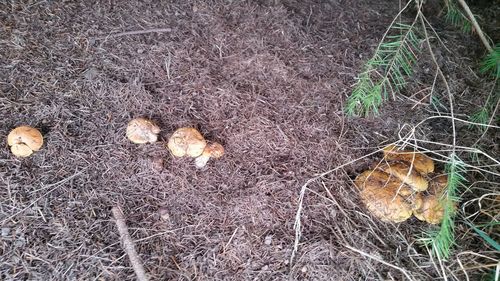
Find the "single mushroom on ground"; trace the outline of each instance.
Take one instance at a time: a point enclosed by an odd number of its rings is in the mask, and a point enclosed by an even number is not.
[[[39,130],[28,126],[21,126],[12,130],[7,137],[7,141],[12,153],[16,156],[21,157],[26,157],[30,156],[33,152],[37,151],[42,147],[43,143],[43,137]]]
[[[126,132],[127,138],[134,143],[138,144],[153,143],[158,140],[158,134],[160,133],[160,129],[153,121],[143,118],[138,118],[131,120],[128,124]]]
[[[173,155],[177,157],[182,157],[186,156],[193,157],[197,157],[201,155],[205,149],[207,143],[199,131],[194,128],[184,127],[176,130],[169,139],[167,146]]]
[[[404,221],[411,217],[414,210],[420,207],[421,202],[417,200],[412,194],[411,189],[395,177],[381,171],[375,170],[367,170],[358,176],[355,180],[355,184],[360,191],[361,199],[369,211],[375,216],[383,221],[400,222]]]
[[[201,168],[205,167],[210,158],[214,158],[216,159],[222,157],[224,153],[224,149],[222,145],[216,142],[212,143],[209,143],[204,149],[202,154],[195,159],[195,164],[197,168]]]
[[[394,145],[392,144],[387,146],[383,150],[384,154],[384,158],[388,161],[401,161],[409,163],[409,166],[412,166],[415,170],[424,175],[434,172],[434,163],[432,159],[424,154],[413,151],[407,150],[400,150]]]
[[[426,194],[422,196],[422,202],[421,206],[414,211],[414,216],[420,220],[425,221],[431,224],[439,224],[442,220],[444,216],[445,205],[447,200],[445,196],[443,196],[447,186],[447,175],[440,175],[431,180],[429,188]]]

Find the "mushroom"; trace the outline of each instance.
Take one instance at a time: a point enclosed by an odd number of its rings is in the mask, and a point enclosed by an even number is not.
[[[400,162],[391,162],[393,163],[388,163],[378,166],[379,169],[396,177],[403,182],[408,185],[413,189],[418,192],[427,190],[428,186],[428,181],[419,173],[415,170],[410,168],[406,163]]]
[[[214,158],[216,159],[222,157],[224,153],[224,149],[222,145],[216,142],[207,145],[203,151],[203,153],[195,159],[195,164],[197,168],[201,168],[205,167],[210,158]]]
[[[206,140],[203,137],[200,132],[193,128],[185,127],[176,130],[169,139],[167,146],[173,155],[177,157],[182,157],[186,156],[193,157],[197,157],[201,155],[204,151],[207,144]]]
[[[442,197],[446,189],[447,183],[447,175],[440,175],[432,180],[430,183],[430,186],[428,190],[428,194],[424,195],[421,206],[414,210],[414,216],[420,220],[425,221],[431,224],[439,224],[442,220],[444,216],[444,212],[446,201],[446,199]]]
[[[42,147],[43,143],[43,137],[39,130],[28,126],[21,126],[12,130],[7,137],[7,141],[12,153],[16,156],[21,157],[26,157],[30,156],[33,152],[37,151]]]
[[[158,138],[158,134],[160,133],[160,129],[153,121],[143,118],[138,118],[131,120],[128,124],[126,132],[127,138],[134,143],[139,144],[152,143],[156,142]]]
[[[384,151],[384,157],[387,161],[391,161],[395,160],[409,163],[415,170],[424,175],[434,172],[434,163],[432,159],[424,154],[413,151],[405,150],[399,150],[395,145],[391,144],[391,145],[385,147],[383,151]]]
[[[376,217],[383,221],[400,222],[407,220],[413,213],[416,204],[408,199],[413,199],[400,193],[402,189],[406,195],[409,190],[411,194],[411,189],[402,182],[388,174],[381,171],[373,170],[367,170],[358,176],[355,181],[355,185],[360,189],[360,193],[361,199],[369,211]]]

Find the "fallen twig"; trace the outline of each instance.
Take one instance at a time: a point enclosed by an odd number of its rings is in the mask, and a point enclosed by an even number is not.
[[[485,35],[481,29],[476,19],[471,11],[469,7],[464,0],[458,0],[458,1],[466,13],[468,17],[475,29],[482,42],[488,51],[488,52],[492,53],[494,51],[493,50],[488,41]]]
[[[101,40],[111,38],[122,37],[120,36],[135,35],[151,33],[157,33],[170,32],[173,30],[170,28],[155,28],[153,29],[141,30],[129,31],[111,34],[104,36],[91,38],[94,40]]]
[[[139,281],[147,281],[149,280],[147,276],[141,260],[137,253],[133,242],[129,234],[127,224],[126,226],[124,215],[119,207],[113,207],[112,210],[113,215],[116,221],[116,223],[120,236],[122,242],[122,246],[129,258],[131,264],[134,270]]]
[[[364,252],[348,245],[345,245],[345,247],[364,256],[379,262],[383,264],[398,270],[409,280],[414,280],[408,273],[407,271],[402,268],[399,267],[385,261],[375,256]]]

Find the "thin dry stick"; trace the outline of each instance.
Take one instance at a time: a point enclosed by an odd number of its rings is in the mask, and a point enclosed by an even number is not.
[[[493,53],[493,50],[488,41],[485,35],[481,29],[479,25],[469,7],[464,0],[458,0],[458,1],[466,13],[469,18],[469,19],[477,32],[482,42],[486,48],[490,53]]]
[[[364,252],[348,245],[345,245],[345,247],[364,256],[379,262],[385,265],[401,271],[408,280],[414,280],[408,273],[407,271],[402,268],[401,268],[390,263],[386,262],[381,259],[370,254]]]
[[[137,277],[138,281],[147,281],[149,280],[147,276],[141,260],[137,253],[133,242],[129,234],[127,224],[126,226],[124,215],[119,207],[113,207],[112,210],[113,215],[116,221],[116,223],[120,236],[122,242],[122,246],[128,256]]]
[[[294,258],[298,250],[301,237],[302,233],[302,224],[301,217],[303,209],[303,203],[305,195],[308,185],[317,180],[324,177],[329,174],[343,168],[344,167],[354,163],[360,160],[371,156],[383,150],[381,149],[378,150],[343,164],[323,173],[319,174],[314,177],[307,180],[305,184],[301,187],[299,195],[297,211],[296,211],[294,227],[295,234],[295,238],[292,252],[290,258],[290,266],[292,266]]]
[[[129,31],[111,34],[104,36],[92,38],[95,40],[101,40],[111,38],[122,37],[120,36],[135,35],[151,33],[157,33],[170,32],[173,30],[170,28],[155,28],[153,29],[141,30]]]

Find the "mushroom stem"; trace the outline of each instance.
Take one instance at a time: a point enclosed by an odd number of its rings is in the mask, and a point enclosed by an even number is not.
[[[201,168],[205,167],[208,162],[210,158],[210,155],[201,154],[203,155],[199,156],[195,159],[195,163],[196,167],[201,169]]]
[[[205,167],[210,158],[214,158],[216,159],[222,157],[224,153],[224,149],[222,145],[216,142],[212,142],[214,143],[209,143],[205,148],[202,154],[195,159],[195,164],[197,168],[201,168]]]

